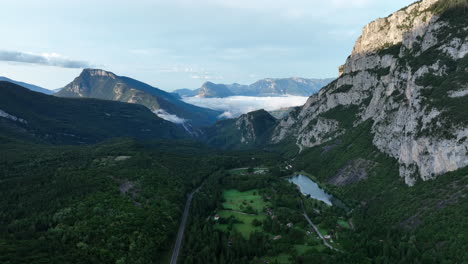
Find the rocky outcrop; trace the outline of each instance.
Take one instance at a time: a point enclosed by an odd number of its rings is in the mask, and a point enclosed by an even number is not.
[[[461,77],[468,71],[467,55],[468,31],[468,21],[453,20],[458,14],[446,15],[434,13],[432,7],[436,0],[422,0],[387,17],[374,21],[365,27],[353,50],[342,69],[342,74],[339,78],[315,95],[311,96],[305,105],[280,121],[272,136],[272,142],[276,143],[292,137],[303,147],[312,147],[335,138],[340,135],[366,121],[372,121],[373,144],[380,150],[397,159],[400,165],[400,174],[408,185],[413,185],[417,179],[428,180],[444,173],[468,166],[468,117],[458,117],[452,105],[460,105],[467,100],[466,79]],[[450,81],[450,85],[442,85]]]
[[[235,121],[235,127],[241,137],[239,143],[247,145],[260,141],[264,140],[265,135],[269,133],[276,123],[276,119],[267,112],[263,110],[259,110],[242,115]]]
[[[439,0],[425,0],[409,6],[398,11],[385,18],[378,19],[370,23],[364,27],[362,34],[358,39],[353,49],[352,55],[365,54],[379,50],[386,46],[390,46],[398,44],[404,41],[410,44],[414,41],[414,37],[423,34],[427,26],[433,15],[428,9]]]
[[[364,180],[368,178],[368,170],[375,164],[371,161],[362,159],[357,159],[349,162],[346,166],[341,169],[332,177],[328,181],[328,183],[337,186],[343,186],[358,182]]]
[[[27,124],[27,121],[21,118],[19,118],[15,116],[11,115],[4,111],[0,109],[0,117],[8,119],[14,121],[19,122],[25,124]]]

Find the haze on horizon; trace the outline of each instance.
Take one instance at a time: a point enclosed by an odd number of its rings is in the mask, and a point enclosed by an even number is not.
[[[63,87],[87,67],[100,68],[143,81],[162,89],[170,91],[181,88],[199,88],[204,81],[249,84],[259,79],[270,77],[276,78],[297,76],[307,78],[325,78],[337,76],[337,66],[344,63],[364,25],[379,17],[383,17],[413,2],[412,0],[384,0],[380,1],[362,0],[278,0],[274,1],[260,0],[137,0],[72,1],[50,0],[43,1],[23,0],[2,0],[2,22],[0,26],[0,33],[3,37],[0,46],[0,75],[13,79],[52,89]]]

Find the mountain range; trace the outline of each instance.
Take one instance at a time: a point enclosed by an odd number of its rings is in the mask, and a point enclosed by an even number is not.
[[[217,84],[210,82],[206,82],[198,89],[193,90],[187,89],[183,89],[175,90],[174,93],[176,93],[183,97],[190,97],[221,98],[232,96],[253,96],[257,97],[278,96],[294,95],[295,96],[309,96],[319,91],[323,87],[330,83],[334,79],[309,79],[295,77],[291,78],[276,79],[270,78],[260,80],[252,84],[248,85],[237,84],[237,83],[226,85],[228,84]]]

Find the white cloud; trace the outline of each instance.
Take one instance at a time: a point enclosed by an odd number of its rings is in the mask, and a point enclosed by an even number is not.
[[[204,80],[222,80],[223,76],[217,73],[209,71],[202,67],[187,65],[178,65],[174,66],[171,66],[163,67],[158,70],[160,73],[186,73],[191,79]]]
[[[222,80],[223,78],[223,76],[217,75],[199,75],[195,74],[190,76],[192,79],[203,80]]]
[[[89,63],[84,61],[72,60],[68,58],[57,53],[49,53],[37,54],[24,52],[14,51],[8,51],[0,50],[0,61],[4,61],[24,63],[52,66],[64,68],[87,68],[93,66]]]
[[[153,111],[157,116],[163,119],[176,124],[182,124],[186,122],[188,120],[179,117],[176,115],[171,114],[166,111],[162,109],[158,109],[160,110]]]
[[[307,101],[308,97],[293,96],[277,97],[259,97],[237,96],[222,98],[210,98],[188,97],[184,98],[183,100],[188,103],[203,107],[205,107],[224,112],[220,117],[231,118],[236,117],[242,114],[261,109],[268,111],[278,110],[279,109],[285,107],[301,106]]]

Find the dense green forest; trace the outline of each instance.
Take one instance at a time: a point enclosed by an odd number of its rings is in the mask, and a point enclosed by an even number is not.
[[[132,140],[118,139],[94,145],[82,146],[48,146],[20,142],[3,137],[1,141],[2,154],[0,158],[1,183],[0,188],[0,263],[163,263],[172,246],[187,193],[202,182],[204,178],[217,170],[252,163],[254,156],[249,153],[220,153],[196,143],[163,141],[139,142]],[[277,158],[274,154],[255,154],[255,161],[276,163]]]

